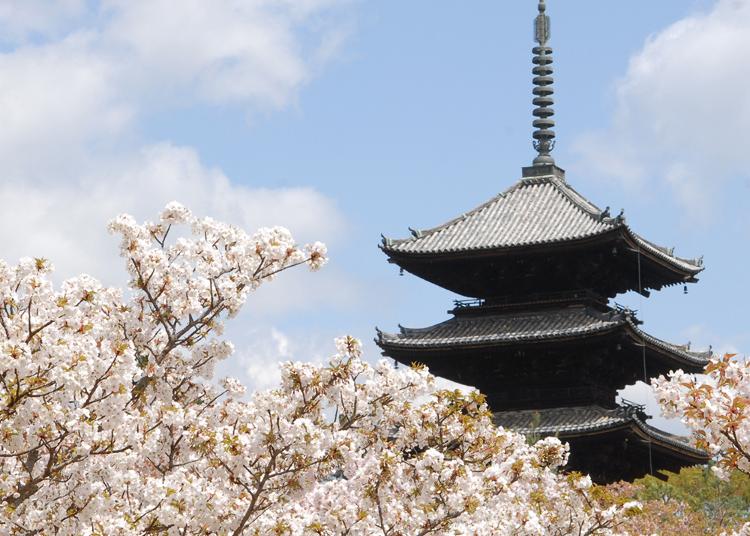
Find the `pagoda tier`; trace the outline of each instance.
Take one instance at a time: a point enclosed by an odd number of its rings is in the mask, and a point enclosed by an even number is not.
[[[650,473],[658,475],[657,471],[662,470],[677,472],[684,466],[708,464],[709,457],[706,453],[689,445],[686,438],[661,431],[645,423],[648,418],[641,406],[630,405],[605,408],[595,405],[539,410],[507,411],[494,413],[494,420],[496,424],[533,437],[555,436],[570,444],[571,451],[567,470],[589,474],[594,482],[604,484],[620,480],[633,480]]]
[[[701,259],[689,260],[674,256],[672,250],[656,246],[633,232],[620,215],[613,217],[587,200],[566,183],[563,170],[553,165],[524,168],[522,179],[503,193],[458,218],[430,230],[412,231],[413,237],[401,240],[384,239],[381,248],[393,263],[421,278],[464,296],[492,299],[586,288],[608,298],[633,289],[648,295],[647,289],[657,290],[666,286],[697,281],[696,275],[703,270]]]
[[[433,374],[462,384],[474,386],[487,396],[488,403],[493,410],[568,407],[595,403],[608,408],[615,407],[617,391],[646,377],[653,377],[679,368],[688,372],[701,372],[708,362],[711,352],[692,352],[688,347],[667,343],[638,329],[639,322],[631,311],[611,308],[595,300],[567,301],[558,296],[547,300],[537,299],[532,309],[517,309],[525,304],[509,304],[502,306],[459,307],[453,310],[454,318],[433,326],[421,329],[401,328],[397,335],[378,331],[376,342],[386,355],[404,364],[420,362],[428,366]]]

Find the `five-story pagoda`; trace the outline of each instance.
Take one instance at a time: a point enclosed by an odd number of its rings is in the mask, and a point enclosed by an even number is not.
[[[522,168],[522,179],[500,194],[462,216],[429,230],[413,230],[410,238],[399,240],[384,239],[381,248],[393,263],[419,277],[473,300],[457,302],[450,320],[422,329],[401,328],[398,334],[379,332],[376,341],[386,355],[404,364],[423,362],[438,376],[476,387],[486,395],[497,424],[538,436],[555,435],[571,444],[569,469],[589,473],[596,482],[604,483],[707,462],[707,454],[689,446],[684,439],[651,427],[641,406],[616,403],[618,389],[677,368],[692,372],[702,371],[711,352],[692,352],[686,347],[667,343],[644,332],[633,311],[609,305],[609,299],[632,289],[647,297],[650,290],[696,281],[703,261],[683,259],[633,233],[623,217],[598,208],[571,187],[550,154],[554,146],[552,49],[548,46],[549,24],[545,3],[541,0],[535,24],[534,71],[534,146],[538,153],[531,167]]]

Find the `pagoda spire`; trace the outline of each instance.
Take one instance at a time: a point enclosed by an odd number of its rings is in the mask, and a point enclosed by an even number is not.
[[[546,45],[550,38],[550,19],[546,12],[545,0],[540,0],[538,8],[539,13],[534,22],[535,41],[539,44],[532,49],[534,66],[532,71],[534,75],[533,81],[534,87],[533,92],[534,96],[533,103],[535,107],[533,114],[535,118],[533,122],[534,131],[533,136],[533,144],[538,156],[533,160],[533,165],[545,165],[554,164],[554,160],[550,153],[553,149],[555,144],[555,134],[552,128],[556,125],[553,119],[554,109],[550,106],[554,105],[553,72],[551,65],[553,63],[552,48]]]

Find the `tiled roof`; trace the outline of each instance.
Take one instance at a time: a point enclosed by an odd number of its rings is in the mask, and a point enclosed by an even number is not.
[[[682,357],[696,364],[706,365],[712,356],[712,352],[710,349],[706,351],[698,352],[690,350],[690,345],[676,345],[657,338],[639,329],[632,320],[628,319],[628,324],[638,337],[643,339],[646,343]]]
[[[522,179],[510,188],[482,205],[455,219],[432,229],[413,232],[414,237],[398,240],[384,239],[383,250],[388,253],[414,255],[451,253],[502,249],[573,241],[596,236],[620,229],[643,249],[692,273],[702,271],[699,261],[680,259],[664,248],[658,247],[630,231],[622,217],[610,217],[568,185],[562,178],[552,175]]]
[[[580,432],[591,432],[620,426],[630,421],[631,417],[622,408],[610,409],[605,409],[598,406],[580,406],[578,407],[556,408],[537,410],[529,410],[507,411],[494,413],[493,419],[496,425],[525,434],[533,433],[543,435],[549,435]]]
[[[673,255],[673,248],[668,249],[654,244],[634,233],[628,229],[629,233],[640,247],[649,252],[662,259],[677,265],[681,268],[689,272],[697,273],[703,270],[703,261],[702,257],[695,259],[684,259]]]
[[[569,436],[631,426],[635,427],[650,439],[670,444],[698,456],[707,457],[705,452],[690,445],[688,438],[664,432],[647,424],[642,415],[632,407],[620,407],[608,409],[593,405],[573,407],[496,412],[493,416],[494,424],[525,434],[552,435]]]
[[[617,326],[623,322],[592,311],[584,307],[573,307],[557,310],[546,310],[535,312],[511,313],[492,315],[468,316],[458,316],[434,326],[418,329],[401,327],[400,334],[380,333],[380,341],[391,346],[424,347],[434,347],[537,340],[600,332]]]
[[[708,453],[696,448],[690,444],[690,439],[686,437],[668,433],[652,426],[643,421],[636,415],[633,420],[640,429],[652,438],[663,441],[670,444],[688,449],[709,459]]]
[[[500,314],[461,315],[430,327],[419,329],[400,327],[400,333],[394,334],[378,331],[378,344],[384,348],[399,349],[435,349],[465,346],[486,346],[496,344],[553,340],[574,336],[595,334],[622,327],[626,328],[637,341],[645,341],[647,345],[661,349],[691,365],[706,366],[711,352],[692,352],[687,347],[668,343],[641,331],[629,313],[614,311],[604,313],[585,306],[571,306],[558,309],[550,309],[533,312],[507,312]]]
[[[490,249],[572,240],[600,234],[614,229],[617,225],[613,219],[600,220],[598,208],[587,202],[563,182],[554,176],[541,178],[525,179],[489,201],[462,216],[443,225],[417,234],[421,236],[403,240],[394,240],[385,249],[399,252],[427,253]]]

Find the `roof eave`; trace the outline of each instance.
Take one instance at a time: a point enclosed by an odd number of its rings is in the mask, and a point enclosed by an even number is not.
[[[674,438],[667,438],[665,433],[649,425],[637,418],[633,418],[630,424],[631,429],[646,441],[652,444],[656,443],[663,448],[680,454],[687,457],[692,458],[698,462],[707,463],[711,458],[710,454],[683,441]]]
[[[683,275],[683,281],[688,282],[697,282],[695,276],[705,270],[701,259],[686,259],[675,256],[673,253],[664,251],[667,248],[662,248],[641,237],[634,232],[627,226],[623,226],[625,240],[627,240],[633,251],[649,258],[655,262],[676,272]]]
[[[405,342],[401,343],[387,340],[383,336],[399,337],[397,335],[381,332],[375,342],[383,350],[419,352],[438,352],[451,351],[457,348],[464,350],[483,349],[494,347],[503,347],[521,344],[535,344],[556,343],[579,340],[581,336],[592,337],[605,336],[614,332],[623,326],[621,322],[600,328],[592,328],[588,330],[575,333],[547,336],[539,336],[506,340],[491,340],[465,343],[459,342],[451,342],[432,344],[417,344]],[[423,328],[427,330],[431,328]]]
[[[546,241],[500,247],[459,249],[423,252],[404,251],[393,248],[393,244],[404,241],[391,240],[387,243],[381,243],[378,247],[389,257],[391,262],[399,264],[399,261],[415,260],[420,261],[449,260],[458,259],[464,257],[475,257],[507,256],[519,253],[527,253],[536,250],[562,249],[581,246],[603,242],[616,238],[621,225],[599,233],[571,240]]]
[[[697,373],[701,372],[709,362],[711,358],[702,358],[699,354],[676,348],[677,345],[662,341],[651,335],[639,329],[632,320],[628,320],[626,330],[630,338],[635,342],[642,344],[646,344],[649,349],[666,357],[677,365],[689,369],[686,371]]]

